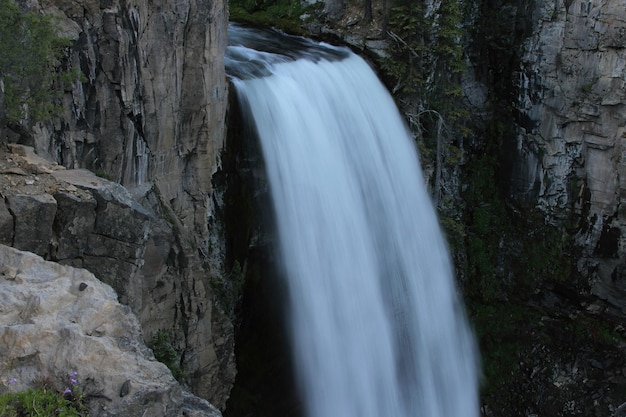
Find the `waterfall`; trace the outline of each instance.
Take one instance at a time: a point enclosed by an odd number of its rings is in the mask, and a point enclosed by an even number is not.
[[[348,50],[293,37],[276,38],[272,33],[231,26],[226,64],[241,104],[261,143],[276,217],[281,257],[287,281],[291,340],[298,382],[308,417],[469,417],[478,416],[477,355],[461,302],[456,292],[452,268],[432,203],[426,191],[414,144],[391,97],[366,62]]]

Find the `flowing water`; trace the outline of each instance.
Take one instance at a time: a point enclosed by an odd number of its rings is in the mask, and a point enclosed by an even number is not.
[[[261,143],[277,221],[281,257],[287,280],[290,330],[297,377],[308,417],[470,417],[478,415],[477,354],[456,289],[448,252],[429,196],[426,191],[414,144],[393,101],[368,64],[347,50],[292,37],[275,38],[273,34],[232,26],[229,32],[230,42],[226,63],[241,104]]]

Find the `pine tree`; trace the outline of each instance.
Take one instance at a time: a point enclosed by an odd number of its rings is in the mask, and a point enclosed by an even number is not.
[[[26,117],[36,121],[46,120],[53,116],[58,109],[55,101],[62,93],[62,87],[70,73],[57,70],[69,41],[56,35],[52,18],[31,12],[22,13],[13,0],[0,0],[0,80],[3,86],[6,115],[8,121],[14,123]]]

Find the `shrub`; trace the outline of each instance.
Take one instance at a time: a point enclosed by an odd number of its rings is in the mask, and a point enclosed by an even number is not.
[[[178,353],[172,344],[172,337],[169,331],[159,330],[153,337],[149,345],[153,352],[156,359],[166,365],[170,370],[175,378],[178,380],[183,376],[183,371],[180,366]]]

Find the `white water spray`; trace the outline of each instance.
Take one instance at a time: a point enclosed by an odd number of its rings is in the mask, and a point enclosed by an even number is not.
[[[360,58],[346,50],[325,45],[302,46],[308,41],[298,40],[298,50],[277,54],[267,35],[231,27],[231,43],[226,62],[242,104],[248,108],[263,149],[277,221],[281,253],[287,277],[291,333],[298,379],[308,417],[471,417],[478,416],[477,361],[475,346],[456,292],[450,261],[430,198],[426,192],[414,145],[394,102],[368,65]],[[246,39],[262,39],[265,53],[237,45]]]

